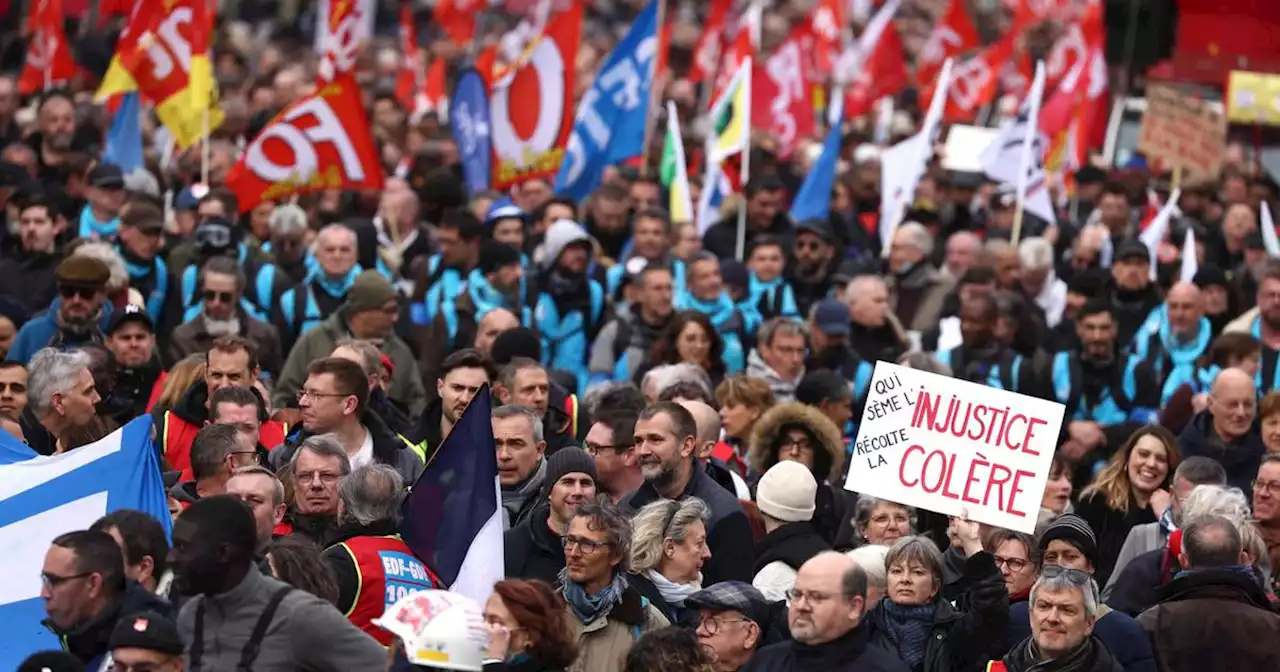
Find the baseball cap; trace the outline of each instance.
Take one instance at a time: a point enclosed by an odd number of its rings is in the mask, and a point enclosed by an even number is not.
[[[835,235],[828,221],[823,219],[806,219],[798,224],[796,228],[796,233],[805,232],[810,232],[820,237],[829,243],[835,241]]]
[[[1115,260],[1117,261],[1136,258],[1140,258],[1145,261],[1150,261],[1150,251],[1145,244],[1138,240],[1134,239],[1130,239],[1121,243],[1116,251]]]
[[[143,611],[120,619],[111,635],[109,642],[110,649],[133,648],[159,652],[173,656],[181,655],[184,651],[183,642],[173,621],[154,611]]]
[[[828,298],[820,301],[814,308],[813,317],[814,322],[823,333],[832,336],[841,336],[848,335],[850,331],[850,316],[848,307],[842,302],[836,299]]]
[[[122,309],[115,311],[110,318],[106,332],[109,335],[113,334],[122,326],[128,322],[134,322],[145,325],[148,330],[154,333],[154,325],[147,311],[141,307],[134,304],[128,304]]]
[[[178,192],[175,198],[173,206],[176,211],[183,212],[190,212],[198,209],[199,197],[195,194],[194,187],[187,187]]]
[[[92,187],[106,189],[125,189],[125,181],[123,172],[118,166],[111,164],[104,163],[97,165],[89,171],[88,178],[88,185]]]
[[[490,226],[499,220],[512,218],[524,220],[527,217],[525,211],[509,199],[501,199],[496,201],[492,204],[487,212],[484,222],[486,226]]]
[[[746,618],[762,625],[768,622],[769,604],[761,592],[750,584],[739,581],[723,581],[698,591],[687,597],[685,602],[687,606],[714,612],[737,611]]]

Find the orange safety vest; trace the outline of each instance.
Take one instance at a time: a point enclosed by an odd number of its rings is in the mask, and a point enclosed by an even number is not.
[[[569,434],[570,438],[576,438],[578,433],[579,425],[579,406],[576,394],[571,393],[565,396],[564,410],[569,418],[568,423]]]
[[[185,481],[194,479],[190,455],[191,445],[196,435],[202,427],[198,427],[170,411],[165,411],[164,434],[160,437],[162,453],[169,466],[169,470],[181,472],[180,480]],[[259,426],[259,443],[268,451],[283,444],[288,432],[288,425],[275,421],[266,421]]]
[[[411,593],[424,590],[443,589],[441,582],[412,552],[398,535],[355,537],[337,545],[349,554],[357,571],[359,591],[350,609],[345,615],[350,622],[385,646],[394,644],[394,635],[370,622],[379,617],[398,600]]]

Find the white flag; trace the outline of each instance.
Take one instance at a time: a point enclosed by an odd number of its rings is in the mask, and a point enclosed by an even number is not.
[[[1277,238],[1275,227],[1267,201],[1265,199],[1261,201],[1260,214],[1261,233],[1268,256],[1273,257],[1280,257],[1280,242]]]
[[[1045,183],[1044,156],[1046,140],[1038,129],[1038,118],[1043,95],[1045,75],[1044,65],[1041,60],[1037,63],[1035,79],[1027,96],[1015,117],[1002,122],[999,133],[982,154],[983,171],[989,179],[1016,187],[1018,201],[1022,203],[1024,212],[1032,213],[1049,224],[1057,222],[1052,203]]]
[[[1192,229],[1189,225],[1186,230],[1182,252],[1180,274],[1180,282],[1190,283],[1194,281],[1194,277],[1198,271],[1198,264],[1194,234]]]
[[[881,186],[880,239],[883,256],[888,256],[893,234],[903,218],[907,207],[914,199],[914,193],[932,155],[934,145],[940,134],[942,117],[948,97],[951,80],[952,59],[948,59],[943,65],[931,103],[919,132],[884,151],[881,156],[882,181]]]
[[[1139,236],[1140,241],[1147,247],[1151,261],[1150,270],[1150,276],[1153,280],[1157,278],[1158,255],[1160,246],[1166,236],[1180,196],[1180,189],[1175,189],[1167,201],[1147,227]]]

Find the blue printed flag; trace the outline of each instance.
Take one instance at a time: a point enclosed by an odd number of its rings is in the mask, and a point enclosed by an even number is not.
[[[143,143],[140,124],[140,95],[136,90],[122,95],[120,104],[115,113],[106,137],[103,161],[120,167],[123,173],[128,174],[144,166]]]
[[[458,147],[466,183],[471,194],[475,195],[489,188],[491,161],[491,139],[488,91],[483,77],[474,69],[469,69],[459,75],[449,107],[452,133]]]
[[[825,221],[829,218],[831,196],[836,174],[841,146],[842,132],[841,124],[833,124],[824,141],[821,154],[813,163],[803,183],[792,204],[790,215],[796,223],[815,219]],[[842,113],[838,112],[834,119],[842,119]],[[843,102],[838,100],[835,105],[842,108]]]
[[[497,460],[490,417],[492,406],[489,387],[479,391],[447,437],[437,449],[404,502],[400,533],[403,540],[452,592],[468,596],[483,604],[488,598],[494,584],[504,577],[503,520],[499,494]]]
[[[575,123],[555,186],[555,191],[577,200],[585,198],[598,184],[605,168],[642,154],[655,58],[658,54],[657,15],[657,0],[653,0],[636,18],[630,30],[611,54],[579,104]]]
[[[22,660],[35,651],[61,648],[57,638],[40,623],[45,617],[41,573],[45,555],[53,539],[64,533],[86,529],[106,513],[120,509],[135,509],[157,517],[168,533],[171,523],[157,455],[151,441],[152,419],[146,413],[100,441],[60,455],[41,457],[6,433],[0,432],[0,547],[5,549],[0,561],[0,631],[0,669],[15,669]]]

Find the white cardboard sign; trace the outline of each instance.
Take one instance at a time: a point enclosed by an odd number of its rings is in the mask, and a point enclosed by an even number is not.
[[[906,505],[957,517],[966,510],[970,520],[1033,534],[1064,414],[1062,404],[880,361],[876,365],[845,485],[846,489]]]

